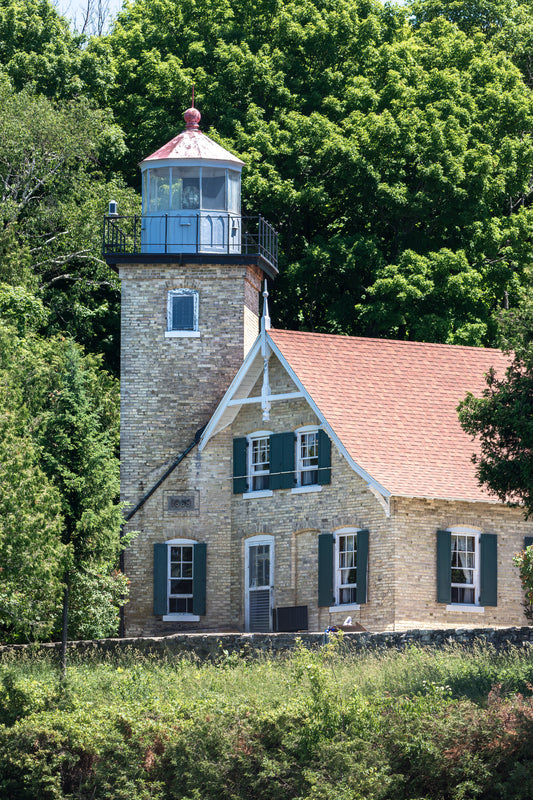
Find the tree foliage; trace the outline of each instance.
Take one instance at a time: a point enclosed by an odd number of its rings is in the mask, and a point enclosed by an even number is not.
[[[473,458],[479,481],[492,493],[502,501],[523,506],[528,518],[533,512],[533,304],[526,300],[520,310],[509,313],[502,318],[502,342],[510,357],[510,364],[504,376],[498,378],[492,369],[487,376],[487,385],[480,399],[469,393],[459,406],[459,416],[462,427],[468,433],[480,439],[480,453]]]
[[[246,160],[243,187],[246,210],[263,212],[282,233],[282,269],[274,293],[278,321],[289,327],[480,345],[495,340],[494,316],[507,294],[514,305],[532,254],[531,178],[533,105],[530,89],[500,39],[506,5],[421,3],[410,12],[366,0],[282,2],[270,0],[249,6],[244,2],[189,2],[136,0],[120,14],[109,39],[116,79],[108,94],[117,119],[127,133],[133,181],[133,159],[146,154],[181,128],[181,115],[193,79],[206,130]]]

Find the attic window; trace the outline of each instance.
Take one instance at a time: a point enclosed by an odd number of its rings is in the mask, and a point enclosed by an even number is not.
[[[177,289],[168,291],[167,302],[167,330],[165,334],[166,337],[196,337],[200,336],[198,322],[198,308],[199,304],[198,299],[198,292],[195,290],[183,289]]]

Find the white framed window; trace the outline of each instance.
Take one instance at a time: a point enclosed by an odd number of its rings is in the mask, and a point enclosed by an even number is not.
[[[296,483],[298,487],[313,486],[318,485],[318,428],[307,426],[296,431]]]
[[[167,297],[167,330],[165,334],[166,337],[199,337],[199,295],[198,291],[189,289],[173,289],[168,292]]]
[[[450,529],[451,539],[451,605],[479,605],[480,593],[480,532],[467,527],[455,527]]]
[[[248,477],[249,475],[248,488],[249,492],[270,492],[270,431],[259,431],[248,436]]]
[[[344,528],[335,532],[335,598],[336,606],[356,606],[357,580],[357,528]]]
[[[185,542],[168,544],[168,614],[191,615],[193,607],[193,587],[194,575],[193,552],[194,542]]]

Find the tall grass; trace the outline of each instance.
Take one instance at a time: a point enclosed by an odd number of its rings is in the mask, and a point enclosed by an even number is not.
[[[203,663],[193,657],[155,657],[127,651],[119,655],[72,656],[67,683],[60,684],[53,654],[38,657],[30,651],[1,656],[0,671],[0,796],[10,800],[137,799],[178,800],[290,800],[475,800],[531,800],[533,788],[533,710],[530,687],[533,682],[533,657],[527,648],[498,653],[489,644],[468,648],[454,645],[441,649],[411,647],[404,651],[350,652],[340,639],[314,653],[301,648],[281,658],[245,658],[222,650],[214,663]]]

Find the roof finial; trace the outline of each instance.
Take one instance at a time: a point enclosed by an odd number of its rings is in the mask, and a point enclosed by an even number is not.
[[[263,309],[263,313],[261,321],[261,326],[262,330],[271,330],[271,322],[269,314],[268,301],[268,297],[269,295],[267,287],[267,281],[265,278],[264,284],[263,299],[264,297]]]
[[[192,84],[192,104],[190,108],[185,111],[184,116],[185,121],[186,125],[186,130],[199,130],[199,123],[201,119],[201,115],[199,111],[194,107],[194,81]]]

